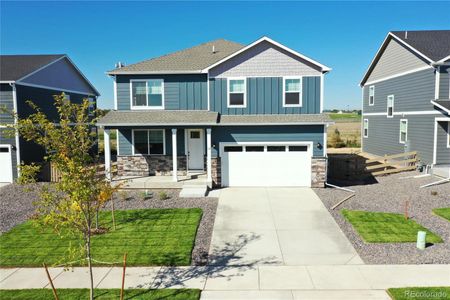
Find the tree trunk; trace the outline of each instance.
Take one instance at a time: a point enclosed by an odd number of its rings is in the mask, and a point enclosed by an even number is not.
[[[94,300],[94,290],[93,273],[91,259],[91,234],[90,229],[91,231],[91,226],[88,226],[88,230],[87,234],[86,245],[87,258],[89,271],[90,281],[90,300]]]

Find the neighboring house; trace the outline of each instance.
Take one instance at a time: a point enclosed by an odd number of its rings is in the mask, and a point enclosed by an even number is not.
[[[54,95],[60,95],[63,91],[73,103],[81,103],[83,98],[89,98],[92,102],[92,108],[95,108],[95,102],[98,92],[75,65],[67,55],[0,55],[0,106],[5,107],[10,111],[15,111],[21,119],[33,112],[26,101],[31,100],[50,118],[58,119],[58,115],[54,106]],[[0,114],[0,182],[11,182],[17,178],[19,173],[19,162],[29,163],[34,162],[42,162],[46,151],[41,147],[33,143],[24,141],[18,134],[11,138],[9,134],[5,134],[5,124],[16,122],[10,114]]]
[[[450,139],[449,135],[450,109],[450,30],[438,31],[395,31],[388,34],[369,67],[361,83],[363,95],[362,128],[362,151],[377,155],[401,153],[405,151],[417,151],[422,163],[432,166],[436,169],[444,170],[447,175],[450,164]]]
[[[269,38],[264,37],[247,46],[224,40],[216,40],[170,54],[116,69],[108,72],[114,79],[115,108],[97,123],[106,129],[105,146],[109,147],[108,131],[115,128],[118,132],[118,165],[119,175],[131,176],[172,175],[174,179],[189,172],[206,172],[208,184],[216,186],[323,186],[326,176],[326,125],[331,122],[323,112],[323,79],[329,68]],[[105,153],[107,166],[110,162],[108,147]]]

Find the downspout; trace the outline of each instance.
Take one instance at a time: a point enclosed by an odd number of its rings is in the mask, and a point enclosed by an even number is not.
[[[18,113],[17,96],[17,92],[15,83],[13,82],[8,84],[12,87],[13,101],[14,121],[15,126],[18,122]],[[17,163],[16,167],[17,171],[17,175],[19,178],[20,174],[20,166],[21,162],[20,157],[20,144],[19,133],[16,127],[15,133],[16,153],[16,159]]]

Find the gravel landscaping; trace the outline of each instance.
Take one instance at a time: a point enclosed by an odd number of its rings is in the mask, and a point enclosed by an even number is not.
[[[178,198],[180,190],[173,189],[164,191],[169,198],[164,200],[159,200],[159,193],[163,190],[148,190],[154,196],[145,196],[143,191],[131,190],[119,192],[114,197],[115,210],[159,208],[201,208],[203,212],[202,218],[197,233],[195,244],[192,255],[192,265],[205,265],[207,262],[209,249],[218,200],[217,198]],[[39,199],[36,191],[39,187],[33,186],[26,187],[15,184],[12,184],[7,186],[0,188],[0,229],[1,233],[8,231],[15,226],[27,220],[34,212],[33,202]],[[104,209],[111,210],[111,202],[109,202]]]
[[[433,208],[450,207],[450,183],[419,189],[421,185],[437,181],[435,177],[428,177],[403,179],[401,178],[420,174],[416,172],[407,172],[376,178],[379,183],[345,187],[355,191],[356,195],[339,206],[334,210],[329,209],[351,193],[333,188],[313,189],[317,194],[353,245],[360,256],[366,264],[450,264],[450,222],[432,213]],[[423,251],[417,249],[415,243],[364,243],[351,224],[345,220],[341,213],[341,209],[383,212],[405,213],[405,201],[409,201],[408,213],[410,218],[441,237],[444,243],[430,245]]]

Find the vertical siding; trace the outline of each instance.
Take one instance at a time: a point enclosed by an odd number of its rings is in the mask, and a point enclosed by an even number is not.
[[[385,154],[392,154],[401,153],[405,151],[417,151],[422,162],[428,164],[432,164],[433,160],[434,130],[434,120],[437,115],[407,115],[405,116],[394,116],[394,118],[388,118],[385,116],[364,116],[363,118],[369,120],[369,138],[363,138],[363,151],[376,155],[381,156]],[[399,142],[400,119],[408,119],[408,141],[405,145]]]
[[[145,76],[141,75],[125,76],[117,76],[117,94],[118,110],[130,110],[130,79],[164,79],[164,102],[166,110],[206,110],[208,106],[206,75],[202,74],[200,75],[151,75]]]
[[[448,135],[450,131],[450,121],[448,122],[438,122],[437,133],[436,155],[436,164],[450,164],[450,148],[447,147]]]
[[[381,112],[386,112],[387,108],[387,96],[392,94],[395,96],[394,105],[394,111],[430,111],[434,110],[434,106],[430,102],[435,97],[435,78],[434,69],[430,69],[417,72],[383,81],[373,84],[375,87],[375,100],[373,106],[369,106],[369,85],[364,85],[363,96],[363,109],[364,113]]]
[[[320,113],[320,77],[316,76],[310,77],[303,77],[302,84],[302,107],[283,107],[283,77],[253,77],[247,78],[247,89],[246,93],[247,101],[247,106],[244,108],[227,108],[227,79],[223,78],[210,78],[210,88],[211,110],[216,111],[222,114],[238,115],[249,114],[315,114]]]
[[[450,90],[449,92],[450,86],[450,67],[447,67],[443,66],[441,67],[440,68],[440,79],[439,98],[442,99],[450,99]]]
[[[427,64],[413,52],[397,42],[396,40],[391,39],[379,60],[366,81],[372,81],[380,79],[389,76],[415,69],[426,66]]]

